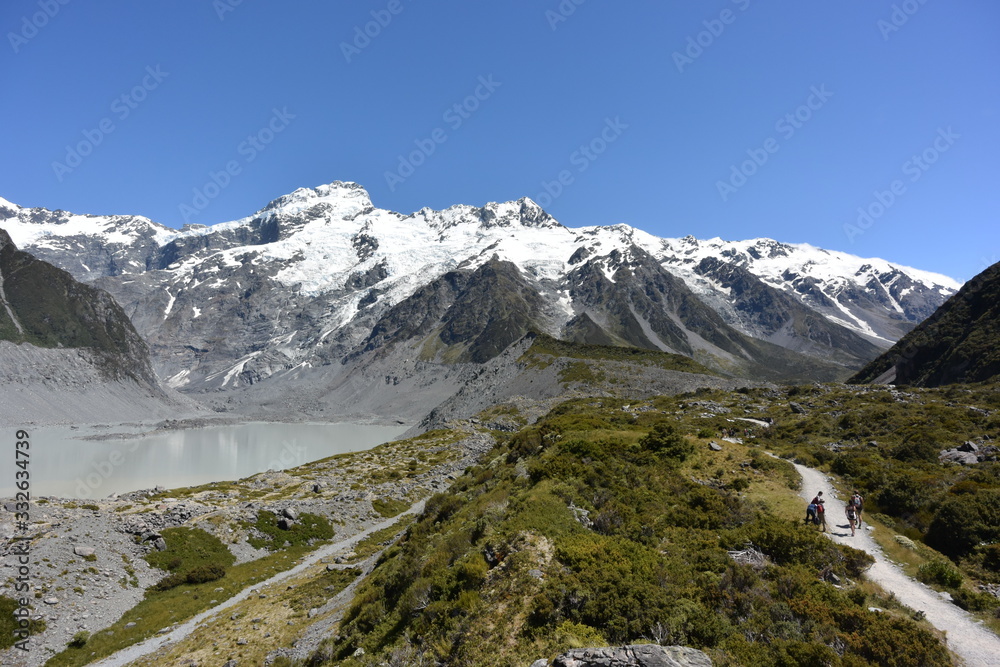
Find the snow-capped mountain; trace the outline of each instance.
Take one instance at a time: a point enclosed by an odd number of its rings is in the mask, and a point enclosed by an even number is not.
[[[629,344],[686,354],[720,370],[748,374],[766,367],[776,377],[796,375],[790,369],[812,365],[824,378],[865,364],[944,302],[961,285],[944,276],[800,244],[783,244],[767,239],[734,242],[659,238],[627,225],[575,228],[563,226],[530,200],[420,211],[407,215],[376,208],[361,185],[339,182],[282,196],[248,218],[209,227],[192,225],[176,230],[137,216],[85,216],[41,209],[23,209],[0,198],[0,224],[22,248],[114,294],[150,345],[156,369],[171,385],[185,390],[230,389],[326,365],[382,355],[401,343],[415,362],[483,361],[531,329],[585,342]]]

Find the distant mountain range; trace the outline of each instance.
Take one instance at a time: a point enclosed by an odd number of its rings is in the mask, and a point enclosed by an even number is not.
[[[1000,375],[1000,263],[991,266],[968,282],[937,311],[885,353],[869,364],[849,381],[858,383],[875,382],[930,387],[956,383],[980,382],[990,380]]]
[[[768,239],[737,241],[659,238],[628,226],[565,228],[529,199],[401,214],[374,207],[366,191],[358,184],[337,182],[284,195],[248,218],[211,226],[189,225],[177,230],[138,216],[93,216],[17,206],[0,198],[0,224],[23,249],[114,295],[149,345],[154,369],[169,385],[187,392],[254,390],[276,401],[293,385],[357,392],[376,377],[453,376],[457,367],[485,362],[532,330],[580,343],[626,345],[687,355],[715,371],[739,377],[776,380],[843,379],[879,355],[956,292],[961,285],[945,276],[801,244],[786,244]]]

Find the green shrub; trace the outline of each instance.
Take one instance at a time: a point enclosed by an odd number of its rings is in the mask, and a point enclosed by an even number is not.
[[[145,555],[144,559],[153,567],[174,572],[182,570],[186,572],[200,565],[217,563],[228,566],[235,562],[235,557],[219,539],[203,530],[196,528],[177,527],[164,529],[162,535],[167,545],[167,549],[163,551],[153,551]]]
[[[200,583],[217,580],[225,576],[228,567],[235,563],[235,557],[223,543],[214,536],[201,529],[182,527],[163,529],[162,534],[167,544],[166,551],[154,551],[146,555],[145,559],[151,566],[171,572],[151,588],[152,591],[165,591],[186,583]]]
[[[330,539],[334,536],[334,529],[324,517],[303,511],[287,531],[278,527],[278,520],[275,514],[267,510],[260,510],[253,526],[263,537],[251,536],[247,541],[256,549],[267,548],[273,550],[286,548],[286,541],[288,548]]]
[[[90,632],[83,630],[74,634],[68,645],[74,648],[81,648],[86,645],[90,638]]]
[[[944,500],[931,520],[926,537],[926,542],[940,552],[953,557],[962,557],[972,552],[978,545],[1000,542],[1000,490],[986,490],[948,498]]]
[[[639,441],[640,446],[647,450],[654,452],[666,459],[682,462],[695,452],[694,443],[687,440],[676,428],[672,423],[663,421],[654,425],[651,431]]]
[[[384,499],[378,498],[372,501],[372,507],[377,513],[386,518],[390,518],[398,515],[409,508],[410,504],[405,501],[390,498]]]
[[[224,577],[226,573],[226,567],[219,563],[201,565],[187,572],[186,577],[187,583],[195,584],[218,580]]]
[[[14,615],[18,608],[18,601],[4,596],[0,596],[0,651],[13,646],[19,639],[15,633],[18,631],[18,624]],[[38,635],[46,629],[46,623],[42,620],[31,620],[29,624],[29,631],[32,636]]]
[[[913,434],[891,450],[891,457],[906,462],[928,462],[933,463],[937,462],[939,453],[944,448],[932,438],[924,434]]]
[[[924,583],[933,584],[937,584],[949,588],[957,588],[962,585],[963,578],[959,570],[950,563],[941,559],[937,559],[923,564],[918,568],[917,578]]]
[[[976,592],[962,588],[952,593],[952,598],[955,604],[964,609],[971,612],[982,612],[997,609],[1000,605],[1000,600],[990,593],[986,592]]]

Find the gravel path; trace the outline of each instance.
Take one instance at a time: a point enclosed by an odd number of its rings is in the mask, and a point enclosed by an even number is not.
[[[794,464],[804,481],[800,495],[807,503],[821,490],[826,500],[829,534],[834,541],[866,551],[875,558],[875,563],[868,571],[866,576],[894,594],[901,603],[913,609],[925,612],[927,621],[939,630],[946,633],[948,648],[963,660],[968,667],[1000,665],[1000,638],[963,610],[941,597],[939,593],[910,578],[896,565],[889,561],[864,526],[852,538],[845,514],[845,503],[835,497],[833,486],[823,473],[807,467]]]
[[[371,534],[394,524],[405,515],[418,514],[423,511],[425,501],[420,500],[403,513],[372,526],[349,538],[323,547],[309,555],[295,567],[280,573],[265,581],[254,584],[222,603],[198,614],[170,631],[126,648],[93,664],[98,667],[123,667],[171,642],[179,641],[185,638],[204,620],[227,609],[244,600],[257,591],[280,582],[289,577],[302,572],[322,559],[343,549],[350,548]]]

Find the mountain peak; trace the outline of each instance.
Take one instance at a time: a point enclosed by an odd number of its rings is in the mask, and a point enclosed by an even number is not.
[[[534,201],[527,197],[523,197],[515,201],[501,202],[489,202],[480,210],[484,212],[483,217],[484,223],[505,226],[512,224],[517,224],[524,227],[549,228],[561,227],[562,226]]]
[[[299,188],[270,202],[261,211],[280,211],[290,213],[310,208],[319,203],[327,203],[339,208],[347,207],[361,210],[373,208],[369,193],[360,185],[354,182],[335,181],[331,183],[320,185],[314,188]]]

